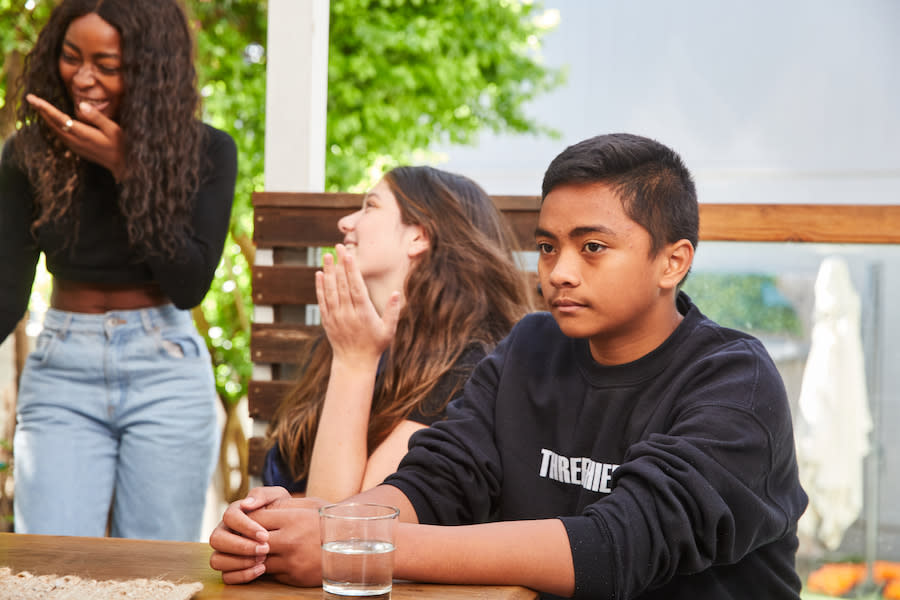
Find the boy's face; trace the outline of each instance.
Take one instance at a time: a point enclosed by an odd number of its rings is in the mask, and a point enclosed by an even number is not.
[[[671,268],[667,248],[654,257],[650,257],[651,239],[648,231],[627,216],[617,195],[604,183],[561,185],[547,195],[542,205],[535,236],[539,254],[538,271],[544,298],[564,334],[576,338],[589,338],[593,358],[603,364],[620,364],[634,360],[653,350],[673,331],[680,319],[672,297],[677,281],[671,282]]]

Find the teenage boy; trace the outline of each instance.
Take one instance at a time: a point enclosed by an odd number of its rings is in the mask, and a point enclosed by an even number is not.
[[[631,134],[597,136],[567,148],[550,165],[543,180],[543,200],[536,232],[539,278],[550,312],[528,315],[474,371],[461,396],[449,406],[447,419],[415,435],[397,473],[355,499],[390,504],[402,510],[396,545],[395,577],[419,581],[523,585],[551,594],[580,598],[655,599],[798,599],[801,585],[795,570],[796,524],[807,503],[799,482],[788,401],[774,364],[758,340],[708,321],[679,288],[690,268],[698,238],[698,208],[693,180],[676,152],[652,140]],[[318,523],[314,500],[290,499],[282,488],[261,488],[229,508],[209,540],[215,551],[209,563],[230,583],[249,581],[263,573],[296,585],[321,585]]]

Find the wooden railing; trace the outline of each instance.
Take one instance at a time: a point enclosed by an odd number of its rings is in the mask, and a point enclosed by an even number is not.
[[[249,473],[254,477],[260,474],[265,451],[264,434],[265,426],[296,376],[296,365],[302,361],[308,349],[308,342],[319,334],[319,326],[306,325],[306,305],[315,305],[314,273],[317,267],[307,264],[308,248],[332,246],[342,240],[337,228],[337,219],[359,208],[363,196],[354,194],[260,192],[254,194],[254,239],[257,249],[257,263],[253,268],[253,299],[257,309],[256,322],[252,325],[251,354],[255,366],[254,378],[249,387],[249,411],[255,423],[250,445]],[[900,244],[900,205],[700,204],[700,239],[711,241],[850,243]],[[508,220],[522,248],[531,249],[541,198],[529,196],[493,196],[494,202]]]

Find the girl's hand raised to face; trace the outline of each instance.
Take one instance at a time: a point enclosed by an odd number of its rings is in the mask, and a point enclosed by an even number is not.
[[[82,102],[77,111],[79,120],[64,113],[48,102],[32,94],[27,94],[26,99],[36,110],[61,140],[74,152],[83,158],[107,168],[119,182],[125,174],[123,138],[119,125],[87,103]]]
[[[353,258],[342,244],[337,244],[336,249],[338,260],[336,265],[332,255],[326,255],[323,260],[323,269],[316,273],[316,292],[322,323],[332,348],[335,360],[362,361],[376,360],[389,346],[395,333],[401,307],[401,292],[393,292],[384,310],[384,315],[379,315],[369,296],[364,280]]]

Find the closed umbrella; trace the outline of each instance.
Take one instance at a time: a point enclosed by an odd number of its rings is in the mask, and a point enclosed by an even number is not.
[[[809,497],[809,505],[799,524],[800,533],[817,540],[829,550],[838,548],[847,529],[858,517],[863,504],[863,462],[870,449],[869,435],[873,427],[868,403],[860,327],[860,299],[853,287],[846,262],[838,257],[828,257],[821,263],[815,284],[815,305],[810,350],[802,379],[797,424],[797,447],[801,481]]]

